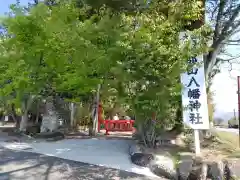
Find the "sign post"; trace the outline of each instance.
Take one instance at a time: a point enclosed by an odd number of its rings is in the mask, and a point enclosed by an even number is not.
[[[194,138],[195,148],[195,152],[196,156],[199,156],[201,153],[200,143],[199,130],[198,129],[194,129]]]
[[[200,56],[193,57],[188,60],[188,65],[192,68],[188,72],[181,74],[181,82],[183,85],[182,95],[183,115],[183,121],[185,125],[193,129],[194,129],[195,148],[195,152],[198,157],[200,154],[200,143],[199,130],[209,129],[209,119],[208,112],[207,97],[205,79],[203,56],[204,55],[198,55]],[[190,40],[191,34],[187,34],[185,31],[180,34],[180,40],[183,44],[185,40]],[[195,41],[192,41],[192,45],[194,46]]]
[[[239,148],[240,146],[240,76],[237,77],[238,93],[237,91],[238,95],[238,122],[239,136],[238,134],[239,138]]]

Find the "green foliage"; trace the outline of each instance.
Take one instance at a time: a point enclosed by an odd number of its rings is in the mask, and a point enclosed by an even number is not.
[[[228,120],[228,124],[232,126],[240,125],[239,124],[237,117],[232,117],[232,118]]]
[[[161,128],[169,124],[175,123],[181,89],[179,75],[187,69],[186,61],[191,57],[207,51],[206,43],[209,38],[202,35],[208,33],[209,29],[205,27],[193,31],[193,36],[200,41],[194,48],[189,41],[180,46],[179,33],[186,25],[200,17],[201,10],[197,0],[187,0],[183,2],[177,1],[172,2],[166,1],[152,1],[147,8],[134,8],[134,14],[127,11],[118,11],[106,3],[106,6],[90,7],[88,3],[79,6],[69,1],[62,1],[53,6],[48,6],[43,3],[39,3],[25,12],[22,7],[12,5],[12,10],[15,16],[6,17],[3,22],[4,26],[8,32],[7,36],[3,36],[0,44],[1,52],[0,82],[3,86],[0,91],[0,95],[21,102],[25,98],[33,95],[44,97],[58,93],[66,92],[72,94],[74,98],[84,98],[90,100],[98,84],[102,84],[103,91],[108,93],[103,100],[108,100],[111,95],[136,115],[137,124],[150,120],[154,111],[157,116],[156,128]],[[88,12],[95,7],[95,11]],[[9,83],[4,82],[11,79]]]
[[[207,29],[204,27],[194,32],[194,34],[201,40],[197,47],[191,47],[188,41],[182,49],[180,47],[178,37],[184,23],[176,23],[176,20],[180,18],[184,19],[187,13],[193,14],[192,19],[197,18],[197,11],[191,13],[191,7],[180,13],[178,8],[182,4],[169,4],[169,12],[174,12],[167,17],[162,13],[157,11],[161,4],[154,4],[146,11],[131,17],[132,16],[124,16],[125,25],[129,30],[125,35],[125,39],[122,43],[124,48],[125,48],[121,58],[120,58],[118,67],[114,67],[115,72],[113,72],[115,77],[113,85],[118,89],[119,95],[125,98],[124,101],[129,103],[136,115],[138,120],[143,121],[152,117],[153,112],[156,112],[159,121],[158,125],[162,127],[167,124],[172,123],[176,120],[172,116],[176,114],[176,110],[179,106],[178,102],[181,90],[181,85],[179,81],[179,75],[186,70],[186,60],[190,57],[196,54],[199,54],[206,50],[206,46],[204,46],[205,38],[200,35]]]

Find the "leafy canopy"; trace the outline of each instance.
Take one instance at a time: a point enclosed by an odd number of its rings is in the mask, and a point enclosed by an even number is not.
[[[2,35],[0,46],[1,50],[0,61],[2,65],[0,73],[1,95],[12,100],[21,100],[28,95],[45,96],[63,92],[71,93],[76,98],[91,94],[96,90],[97,84],[102,84],[103,89],[114,89],[119,101],[128,105],[131,110],[136,113],[139,120],[147,120],[155,111],[160,121],[168,123],[180,96],[181,85],[179,81],[179,75],[187,69],[186,61],[191,57],[207,51],[206,43],[209,38],[202,35],[208,33],[209,29],[205,26],[193,32],[193,36],[200,40],[196,47],[192,47],[189,40],[180,48],[179,39],[179,32],[192,21],[199,19],[201,12],[201,5],[195,0],[187,0],[183,2],[152,1],[145,6],[137,9],[132,13],[125,11],[119,11],[107,6],[101,6],[95,11],[88,12],[95,7],[84,4],[79,7],[75,2],[63,1],[51,7],[40,2],[26,11],[18,5],[12,6],[12,16],[7,17],[2,21],[7,34]]]

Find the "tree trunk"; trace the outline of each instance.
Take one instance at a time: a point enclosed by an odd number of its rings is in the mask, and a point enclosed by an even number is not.
[[[28,119],[28,115],[27,111],[25,111],[22,116],[21,119],[20,126],[19,130],[21,131],[19,132],[25,132],[27,127]]]
[[[97,87],[96,102],[94,102],[95,113],[93,113],[93,120],[92,118],[93,122],[93,130],[92,134],[95,136],[98,131],[98,112],[100,96],[100,90],[101,86],[99,83]]]
[[[10,115],[15,123],[15,127],[17,130],[20,126],[18,119],[16,117],[15,113],[13,111]]]
[[[51,98],[49,98],[46,103],[45,108],[45,112],[43,116],[41,127],[41,132],[55,131],[58,127],[59,126],[58,117],[56,110],[54,106],[53,99]]]
[[[37,104],[36,107],[37,105],[36,109],[37,108],[36,112],[36,116],[35,123],[38,123],[39,121],[39,112],[40,104],[39,100],[37,100]]]
[[[73,103],[70,104],[71,115],[70,124],[72,128],[73,128],[75,124],[74,120],[75,110],[75,104]]]
[[[21,119],[20,125],[20,129],[18,129],[22,132],[25,132],[27,127],[28,119],[28,111],[31,106],[34,99],[34,97],[33,96],[29,96],[27,99],[23,100],[22,105],[22,109],[23,113]]]
[[[19,116],[17,116],[16,119],[16,125],[15,126],[16,130],[19,130],[20,128],[20,124],[21,120]]]

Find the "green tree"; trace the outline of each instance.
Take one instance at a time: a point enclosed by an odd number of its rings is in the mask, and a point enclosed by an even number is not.
[[[214,120],[214,124],[217,125],[223,125],[224,121],[224,119],[220,118],[215,118]]]
[[[124,98],[123,101],[128,103],[136,116],[136,122],[138,126],[138,130],[142,132],[143,138],[145,144],[151,146],[154,142],[157,135],[156,129],[165,130],[167,125],[176,123],[176,114],[178,114],[179,102],[181,89],[181,85],[179,79],[179,75],[186,70],[186,60],[195,54],[200,54],[208,49],[204,45],[208,39],[200,35],[207,31],[205,27],[194,31],[197,38],[201,39],[198,47],[185,46],[182,50],[180,47],[178,37],[186,22],[198,19],[201,8],[194,8],[194,13],[192,10],[194,5],[196,6],[195,1],[192,5],[189,1],[189,8],[184,4],[174,2],[169,4],[169,16],[165,16],[165,12],[158,11],[162,4],[158,3],[150,4],[149,8],[139,14],[131,15],[127,14],[127,22],[124,23],[128,30],[124,43],[125,48],[122,53],[117,66],[112,68],[112,72],[113,79],[105,84],[110,84],[117,89],[120,98]],[[155,111],[158,120],[153,123],[151,117]],[[147,134],[150,130],[151,138],[147,140]]]
[[[207,55],[205,61],[206,77],[210,77],[210,81],[215,75],[215,74],[219,72],[219,64],[227,62],[232,66],[232,63],[236,62],[239,56],[238,54],[232,54],[228,49],[229,47],[238,46],[240,41],[238,34],[240,26],[239,20],[240,6],[240,2],[236,0],[207,0],[206,3],[206,9],[207,19],[211,26],[213,30],[213,37],[211,45],[211,51]]]
[[[25,118],[22,122],[21,130],[24,130],[26,123],[26,116],[33,99],[40,96],[45,97],[52,95],[61,94],[65,92],[71,94],[72,98],[81,97],[79,98],[91,97],[97,86],[103,79],[114,62],[113,58],[109,52],[115,51],[113,43],[116,43],[116,38],[120,39],[119,26],[114,26],[119,19],[116,15],[112,20],[107,10],[103,10],[102,16],[98,24],[95,24],[93,20],[87,19],[83,22],[77,20],[79,16],[84,15],[88,7],[85,7],[80,10],[75,8],[72,3],[63,3],[56,7],[50,8],[42,3],[30,8],[27,13],[21,6],[17,5],[12,5],[12,13],[16,16],[10,16],[4,19],[3,24],[7,31],[7,35],[2,35],[1,45],[2,49],[1,66],[2,70],[1,83],[3,87],[1,90],[2,96],[9,96],[17,104],[22,103],[22,112]],[[4,82],[10,80],[7,84]]]
[[[228,120],[228,124],[229,128],[238,128],[239,124],[239,123],[236,117],[233,117]]]
[[[175,123],[176,108],[179,107],[179,100],[181,89],[179,75],[188,68],[186,63],[189,58],[207,51],[206,42],[209,38],[204,36],[209,30],[205,27],[193,31],[193,36],[199,40],[199,44],[193,48],[189,40],[180,47],[179,40],[179,32],[190,22],[199,18],[201,11],[200,4],[190,0],[184,3],[176,2],[171,3],[154,1],[149,4],[147,9],[142,8],[132,13],[120,11],[104,6],[91,13],[88,12],[93,8],[86,4],[78,8],[75,3],[67,1],[59,2],[57,6],[51,6],[40,3],[28,9],[28,16],[21,7],[12,6],[13,12],[17,15],[8,17],[3,21],[8,34],[2,37],[1,46],[3,50],[1,61],[4,66],[1,76],[1,84],[5,84],[1,90],[2,96],[10,96],[14,100],[25,102],[25,107],[29,107],[30,102],[36,97],[45,97],[65,93],[71,94],[71,99],[85,100],[90,102],[98,84],[102,84],[103,89],[115,89],[117,97],[123,103],[127,104],[137,117],[136,122],[140,131],[145,124],[150,124],[152,137],[150,141],[146,139],[148,129],[141,132],[147,145],[152,145],[156,136],[154,133],[157,128],[163,130],[167,124]],[[157,116],[157,122],[152,123],[151,118],[154,111]],[[159,10],[167,5],[167,13]],[[10,83],[3,83],[10,78]]]

